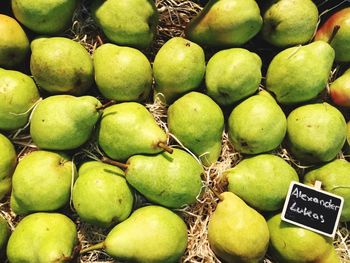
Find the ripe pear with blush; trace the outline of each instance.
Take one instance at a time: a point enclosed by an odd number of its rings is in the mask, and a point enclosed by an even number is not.
[[[331,84],[329,90],[332,100],[335,104],[339,106],[350,107],[350,69],[347,70]]]
[[[315,37],[315,40],[322,40],[330,43],[335,51],[335,60],[338,62],[350,62],[350,7],[341,10],[333,14],[318,30]]]

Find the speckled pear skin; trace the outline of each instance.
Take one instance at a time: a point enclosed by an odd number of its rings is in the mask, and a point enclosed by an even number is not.
[[[125,175],[123,171],[117,167],[99,162],[95,161],[91,161],[83,164],[79,169],[79,176],[74,185],[72,196],[74,206],[81,220],[102,227],[107,227],[123,221],[130,215],[133,207],[133,194],[125,179]]]
[[[274,57],[268,68],[266,78],[266,88],[275,94],[277,101],[282,104],[294,104],[308,101],[317,97],[320,92],[326,88],[328,79],[333,63],[335,54],[333,49],[328,43],[321,41],[318,41],[302,46],[293,47],[283,50]]]
[[[294,181],[299,181],[298,175],[294,169],[284,160],[278,156],[270,154],[261,154],[243,160],[234,167],[224,172],[228,182],[228,190],[241,198],[250,206],[260,211],[274,211],[282,208],[291,182]],[[270,187],[262,187],[267,185]]]
[[[255,95],[245,100],[235,107],[231,113],[228,120],[228,132],[229,138],[235,149],[243,153],[250,154],[256,154],[266,152],[274,149],[278,147],[284,138],[286,133],[287,125],[286,117],[280,106],[275,102],[271,96],[261,94],[259,95]]]
[[[305,163],[316,163],[332,161],[336,156],[342,148],[346,140],[347,128],[345,120],[342,114],[339,110],[327,103],[316,103],[298,107],[290,113],[287,119],[287,135],[290,151],[299,160]]]
[[[76,227],[72,220],[62,214],[54,213],[37,213],[24,217],[19,223],[10,237],[7,247],[7,257],[11,263],[19,263],[23,262],[34,263],[58,263],[70,261],[72,258],[73,251],[78,242]]]
[[[107,253],[115,258],[129,262],[142,263],[177,263],[184,252],[187,244],[187,227],[180,217],[168,209],[158,206],[147,206],[138,209],[126,220],[113,228],[106,238],[104,244],[104,248]]]
[[[17,155],[14,147],[10,140],[6,137],[0,133],[0,200],[4,198],[6,194],[10,191],[11,187],[11,177],[16,166],[17,162]]]
[[[158,145],[159,142],[166,143],[167,137],[165,133],[157,124],[150,112],[141,104],[134,102],[125,102],[123,103],[117,104],[104,109],[99,126],[98,137],[98,142],[104,152],[112,159],[120,161],[126,161],[131,156],[137,154],[155,154],[164,151]]]
[[[168,123],[169,131],[177,137],[181,142],[181,143],[199,157],[204,165],[209,166],[217,161],[221,153],[221,140],[224,128],[224,117],[221,109],[209,96],[196,92],[190,92],[174,102],[168,109]]]
[[[163,94],[158,97],[168,104],[173,102],[174,100],[187,93],[200,87],[205,73],[205,55],[203,50],[199,45],[181,37],[174,37],[167,41],[161,48],[156,55],[153,65],[154,77],[156,84],[156,92]]]
[[[344,198],[344,202],[343,209],[341,215],[340,220],[345,222],[350,220],[350,163],[344,159],[337,159],[333,161],[328,163],[305,174],[303,181],[303,183],[310,185],[315,185],[315,180],[322,182],[322,189],[326,191],[342,197]]]
[[[335,252],[332,243],[332,239],[321,235],[312,231],[281,221],[281,214],[276,214],[267,221],[270,233],[270,246],[269,250],[271,254],[278,262],[287,263],[292,263],[296,262],[301,263],[306,263],[310,262],[319,263],[340,263],[340,259]]]
[[[89,96],[76,97],[69,95],[55,95],[47,98],[40,102],[34,110],[32,116],[30,127],[30,134],[35,144],[41,149],[56,150],[65,150],[74,149],[84,144],[90,137],[95,125],[100,117],[101,113],[97,108],[102,105],[95,97]]]
[[[153,0],[94,0],[91,7],[93,16],[95,21],[101,28],[109,40],[114,43],[119,45],[135,47],[140,49],[144,49],[150,46],[155,36],[158,23],[159,15],[157,9]]]
[[[204,172],[202,166],[188,153],[179,149],[174,149],[172,154],[165,152],[155,155],[135,155],[128,159],[127,163],[128,167],[125,172],[128,183],[141,193],[149,200],[155,203],[171,208],[178,208],[195,203],[201,191],[202,186],[201,175]]]
[[[258,4],[253,0],[210,0],[199,14],[191,20],[186,29],[186,35],[188,39],[203,46],[216,47],[235,47],[243,45],[257,34],[260,30],[262,26],[262,18],[260,14],[260,10]]]
[[[31,48],[32,52],[30,60],[30,70],[38,86],[51,94],[63,94],[82,95],[91,87],[94,82],[94,76],[93,63],[89,53],[81,44],[70,39],[62,37],[53,37],[49,38],[40,38],[36,39],[31,42]]]
[[[219,104],[223,106],[231,106],[240,100],[253,95],[258,90],[262,75],[261,71],[262,61],[258,55],[245,49],[239,48],[234,48],[230,49],[224,50],[218,52],[212,57],[210,59],[207,66],[205,79],[207,91],[207,94],[215,100]]]
[[[118,101],[142,101],[149,97],[153,81],[151,65],[146,56],[138,50],[133,48],[119,46],[107,43],[102,45],[96,49],[93,56],[95,73],[95,80],[99,90],[106,98]]]
[[[0,108],[0,130],[9,130],[9,131],[21,128],[27,123],[30,115],[30,110],[39,99],[40,97],[38,90],[32,78],[18,71],[0,69],[0,100],[1,101]]]
[[[293,46],[306,43],[312,39],[318,24],[319,15],[317,7],[312,0],[279,0],[275,1],[273,0],[268,2],[269,4],[267,9],[263,15],[263,22],[262,34],[265,40],[274,45],[280,47],[284,47]]]
[[[262,261],[268,248],[269,238],[269,232],[266,221],[262,215],[247,205],[246,205],[244,201],[234,194],[230,192],[224,192],[219,196],[222,198],[213,214],[211,215],[208,226],[208,239],[211,247],[215,254],[224,262],[257,263]]]
[[[23,215],[35,212],[54,211],[65,206],[70,201],[71,186],[75,179],[76,173],[75,165],[71,162],[67,156],[53,152],[43,151],[36,151],[28,154],[18,164],[13,175],[12,182],[12,190],[10,204],[12,211],[18,215]]]
[[[69,27],[72,22],[73,13],[77,5],[78,1],[76,0],[50,0],[52,1],[40,0],[33,1],[27,0],[12,0],[11,2],[14,15],[18,21],[19,21],[28,28],[36,33],[54,35],[62,32]]]
[[[22,64],[29,50],[29,41],[27,37],[25,32],[17,21],[11,17],[1,14],[0,15],[0,67],[9,68],[13,68]]]

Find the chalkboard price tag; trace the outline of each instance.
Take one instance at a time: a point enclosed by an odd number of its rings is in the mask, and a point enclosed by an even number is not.
[[[317,188],[296,182],[291,182],[282,213],[282,220],[287,222],[313,231],[334,238],[344,202],[343,198]]]

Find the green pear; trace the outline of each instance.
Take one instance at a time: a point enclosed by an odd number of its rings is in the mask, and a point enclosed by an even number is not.
[[[292,47],[282,51],[275,56],[268,67],[266,78],[266,85],[267,89],[275,94],[278,102],[284,104],[292,104],[304,102],[315,98],[326,87],[328,79],[334,59],[334,51],[330,45],[322,41],[317,41],[304,46]]]
[[[121,45],[135,47],[143,49],[150,46],[156,33],[156,27],[157,29],[159,15],[157,9],[153,0],[94,0],[92,6],[92,14],[96,22],[101,28],[109,40],[114,43]]]
[[[87,50],[79,43],[67,38],[59,37],[53,37],[51,38],[41,38],[33,40],[31,44],[31,48],[32,52],[30,60],[30,70],[35,80],[39,87],[50,93],[55,94],[67,93],[77,95],[81,95],[93,85],[93,62]]]
[[[69,218],[62,214],[54,213],[36,213],[25,217],[19,223],[12,234],[8,242],[7,249],[7,254],[8,260],[12,263],[58,263],[70,261],[74,258],[74,249],[78,242],[76,226]]]
[[[18,129],[24,126],[28,121],[30,113],[30,110],[40,97],[38,90],[32,78],[20,72],[16,71],[1,69],[0,67],[0,101],[2,102],[0,105],[0,130],[13,130]]]
[[[202,185],[201,176],[203,172],[203,168],[191,154],[179,149],[174,149],[172,154],[165,152],[155,155],[135,155],[129,158],[125,166],[125,174],[127,182],[134,188],[146,197],[149,201],[171,208],[181,208],[187,205],[194,204],[201,192]]]
[[[280,47],[295,46],[293,45],[304,44],[312,39],[318,25],[319,16],[317,6],[310,0],[271,0],[263,16],[263,23],[262,34],[264,39],[271,44]]]
[[[322,26],[320,26],[315,36],[316,41],[320,40],[324,41],[329,42],[335,51],[335,60],[338,62],[350,62],[350,7],[347,7],[333,13],[326,21]],[[338,31],[334,31],[337,26],[339,27]]]
[[[12,0],[11,2],[14,15],[18,21],[19,21],[28,28],[33,31],[37,33],[54,35],[62,32],[69,27],[72,22],[73,13],[75,9],[78,2],[77,0],[50,0],[52,1],[40,0],[33,1],[27,0]]]
[[[65,150],[74,149],[85,143],[90,137],[94,129],[95,124],[99,120],[100,116],[99,108],[101,107],[101,103],[94,97],[90,96],[76,97],[68,95],[56,95],[47,98],[40,102],[34,110],[32,116],[30,126],[30,134],[35,144],[41,149],[58,150]]]
[[[332,100],[335,104],[339,106],[350,107],[350,68],[347,70],[333,82],[331,84],[329,88],[329,92]]]
[[[17,155],[14,147],[10,140],[6,137],[0,133],[0,202],[2,198],[3,199],[6,194],[10,191],[11,187],[11,177],[15,169],[17,161]]]
[[[74,163],[65,156],[57,153],[45,151],[36,151],[28,154],[20,161],[15,170],[12,181],[11,208],[17,215],[22,215],[34,212],[47,211],[53,211],[63,207],[67,204],[70,199],[71,187],[75,179],[76,172]]]
[[[4,248],[5,248],[9,237],[11,232],[10,231],[9,226],[6,219],[0,215],[0,259],[2,256],[2,252]]]
[[[74,185],[72,196],[74,206],[81,220],[89,223],[103,227],[107,227],[125,220],[131,213],[133,205],[133,194],[124,177],[125,175],[122,170],[114,166],[95,161],[91,161],[83,164],[79,170],[79,176]]]
[[[241,48],[231,48],[233,49],[222,50],[215,54],[209,61],[207,66],[205,79],[208,95],[214,99],[219,105],[228,106],[232,105],[236,102],[253,94],[257,91],[262,77],[261,71],[262,61],[258,55]]]
[[[26,34],[16,20],[11,17],[1,14],[0,15],[0,67],[11,68],[21,65],[24,61],[25,57],[29,50],[29,42]]]
[[[332,239],[321,235],[312,231],[281,221],[281,214],[277,214],[267,221],[270,233],[270,250],[271,254],[278,262],[285,263],[340,263],[339,257],[334,253],[334,249],[332,243]]]
[[[224,172],[228,180],[228,190],[241,198],[249,205],[256,209],[263,211],[273,211],[282,208],[291,182],[294,181],[299,181],[298,173],[284,160],[280,157],[270,154],[262,154],[243,160],[234,167]]]
[[[180,140],[182,144],[199,157],[204,165],[209,166],[217,161],[221,152],[221,140],[224,129],[224,117],[221,108],[209,97],[203,94],[196,92],[190,92],[173,103],[168,110],[168,119],[167,121],[170,132],[176,136],[176,138]]]
[[[266,152],[277,148],[281,143],[285,136],[287,125],[286,118],[282,110],[276,102],[271,98],[264,95],[255,95],[245,100],[235,107],[229,117],[228,124],[228,132],[229,138],[235,149],[243,153],[252,154],[256,154]]]
[[[150,112],[141,104],[133,102],[125,102],[106,108],[103,112],[98,133],[98,143],[106,154],[113,159],[120,161],[126,161],[131,156],[137,154],[155,154],[163,151],[163,147],[166,143],[167,137],[165,133],[157,124]]]
[[[327,103],[317,103],[315,104],[310,104],[298,107],[290,113],[287,119],[287,135],[289,142],[290,149],[297,159],[306,163],[328,162],[335,158],[342,148],[346,139],[346,122],[341,112]]]
[[[168,209],[158,206],[147,206],[138,209],[126,220],[114,227],[107,236],[105,241],[81,251],[81,253],[96,249],[103,249],[111,256],[122,261],[140,263],[175,263],[179,261],[185,250],[187,245],[187,229],[185,224],[180,217]]]
[[[173,101],[180,96],[190,91],[197,89],[201,85],[205,72],[205,55],[203,49],[198,45],[190,41],[180,37],[174,37],[167,41],[161,48],[156,55],[153,66],[154,76],[156,84],[156,92],[163,94],[163,98],[168,103]]]
[[[258,4],[253,0],[210,0],[199,14],[195,18],[191,20],[186,29],[186,36],[192,41],[204,46],[217,47],[229,47],[240,46],[244,44],[257,34],[260,30],[262,26],[262,18],[260,14],[260,10]]]
[[[104,44],[95,50],[94,55],[95,80],[98,88],[104,97],[118,101],[141,101],[147,98],[151,89],[153,80],[152,73],[152,69],[150,63],[145,55],[141,52],[139,50],[128,47],[122,47],[111,44]]]
[[[304,176],[304,183],[310,185],[315,185],[315,181],[319,181],[322,182],[322,189],[326,191],[342,197],[344,198],[344,204],[343,209],[341,215],[340,221],[350,221],[350,163],[344,160],[337,159],[320,167],[309,172]]]
[[[226,262],[230,263],[234,262],[251,263],[257,263],[262,261],[268,248],[269,238],[269,233],[266,221],[263,216],[256,211],[245,204],[244,201],[231,192],[225,192],[220,195],[221,200],[216,209],[209,219],[208,230],[208,239],[211,247],[217,256]]]

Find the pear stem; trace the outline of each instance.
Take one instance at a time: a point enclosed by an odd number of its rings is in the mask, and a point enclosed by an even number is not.
[[[125,170],[127,169],[129,165],[116,161],[115,161],[111,159],[106,157],[102,157],[101,160],[104,163],[113,165]]]
[[[220,194],[209,185],[207,185],[207,186],[214,195],[221,201],[225,200],[220,195]]]
[[[110,101],[100,106],[96,107],[97,112],[98,110],[102,110],[112,105],[116,104],[116,101],[112,100],[110,100]]]
[[[331,43],[338,32],[340,28],[340,25],[335,25],[333,29],[332,33],[328,41],[328,45],[329,44]]]
[[[84,249],[81,249],[79,253],[80,255],[90,251],[104,249],[104,242],[100,242],[102,243],[98,243],[94,245],[88,247]]]
[[[164,143],[162,142],[160,142],[156,145],[161,148],[167,152],[171,154],[173,153],[173,149],[171,147]]]

